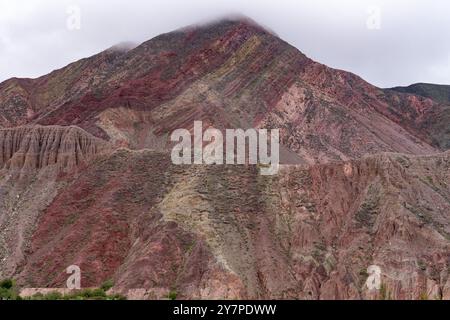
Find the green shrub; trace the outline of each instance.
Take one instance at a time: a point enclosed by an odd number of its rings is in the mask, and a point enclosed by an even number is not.
[[[170,291],[168,295],[168,299],[172,300],[176,300],[177,299],[177,295],[178,295],[176,291]]]
[[[44,300],[44,296],[43,294],[39,292],[28,298],[30,300]]]
[[[85,289],[83,290],[77,294],[74,294],[75,298],[76,296],[88,299],[93,297],[94,296],[92,292],[93,291],[89,289]]]
[[[11,293],[9,289],[4,288],[0,287],[0,300],[10,300],[11,298]]]
[[[55,292],[51,292],[43,296],[44,299],[47,300],[60,300],[64,297],[63,296],[60,292],[54,291]]]
[[[21,298],[20,297],[15,286],[15,284],[14,280],[10,279],[5,279],[1,281],[0,282],[0,300],[18,300]]]
[[[92,296],[95,297],[106,297],[107,295],[103,288],[97,288],[92,291]]]
[[[14,281],[11,279],[5,279],[1,281],[0,282],[0,288],[7,289],[12,289],[14,286]]]
[[[112,280],[108,280],[104,282],[100,287],[100,288],[106,292],[114,286],[114,284]]]

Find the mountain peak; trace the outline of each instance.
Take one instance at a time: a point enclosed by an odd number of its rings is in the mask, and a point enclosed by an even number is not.
[[[269,33],[276,36],[276,33],[269,28],[257,22],[251,18],[245,15],[237,13],[238,14],[229,14],[215,19],[193,24],[180,30],[185,31],[189,31],[207,29],[215,29],[227,26],[233,26],[237,27],[240,26],[255,30],[255,31]]]

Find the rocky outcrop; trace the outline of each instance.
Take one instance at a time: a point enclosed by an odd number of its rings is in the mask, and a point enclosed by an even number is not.
[[[418,95],[432,99],[438,102],[446,105],[450,105],[450,85],[441,85],[425,83],[418,83],[405,87],[396,87],[386,90],[393,90],[399,92],[413,94]]]
[[[61,170],[68,171],[79,165],[84,164],[94,156],[106,149],[107,144],[103,141],[94,137],[80,128],[74,127],[46,126],[48,127],[34,126],[27,126],[8,129],[0,129],[0,169],[32,171],[50,166],[54,166]]]

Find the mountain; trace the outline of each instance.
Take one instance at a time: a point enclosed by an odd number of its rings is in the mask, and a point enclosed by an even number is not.
[[[350,299],[377,298],[414,299],[419,297],[450,298],[450,283],[448,276],[450,245],[450,157],[449,106],[429,97],[377,88],[355,75],[314,62],[292,46],[248,19],[229,19],[206,25],[189,27],[158,36],[138,46],[117,46],[36,79],[10,79],[0,84],[0,277],[14,277],[22,287],[64,287],[67,276],[64,269],[73,264],[81,266],[83,287],[97,286],[107,279],[114,279],[114,290],[132,297],[163,298],[175,290],[179,298],[225,298]],[[191,129],[196,119],[216,128],[280,128],[282,165],[278,175],[267,177],[259,175],[257,166],[176,166],[171,163],[169,135],[175,128]],[[371,291],[364,285],[369,265],[378,265],[382,271],[383,292]]]
[[[418,83],[405,87],[395,87],[390,89],[396,91],[406,93],[418,95],[435,100],[435,101],[440,103],[450,105],[450,85],[440,85],[424,83]]]
[[[37,79],[13,79],[0,84],[0,103],[2,107],[2,126],[11,127],[27,124],[54,125],[76,125],[96,136],[133,149],[147,148],[162,149],[167,146],[167,137],[173,129],[192,126],[194,118],[209,123],[217,128],[276,126],[282,129],[282,141],[286,148],[297,153],[303,161],[310,163],[317,161],[343,160],[383,151],[422,154],[448,149],[448,128],[438,121],[444,107],[431,100],[420,96],[387,92],[372,86],[355,75],[326,67],[309,59],[296,49],[252,22],[244,20],[226,20],[210,25],[187,28],[159,36],[131,50],[113,48],[94,56],[77,62]]]
[[[418,84],[414,84],[408,87],[396,87],[385,91],[388,92],[399,92],[408,94],[412,94],[434,100],[436,102],[442,106],[436,107],[433,116],[433,123],[430,127],[431,134],[436,144],[440,146],[440,148],[446,150],[450,148],[450,129],[448,124],[450,123],[450,86],[446,85],[441,85],[420,83]]]

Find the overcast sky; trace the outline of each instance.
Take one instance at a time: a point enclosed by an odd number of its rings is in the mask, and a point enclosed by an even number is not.
[[[266,26],[314,60],[333,67],[354,72],[373,84],[384,87],[423,82],[450,84],[450,2],[446,0],[343,0],[276,0],[272,1],[254,0],[146,0],[0,0],[0,81],[13,77],[37,77],[74,61],[94,54],[123,41],[142,42],[164,32],[195,23],[207,21],[229,14],[243,14]]]

